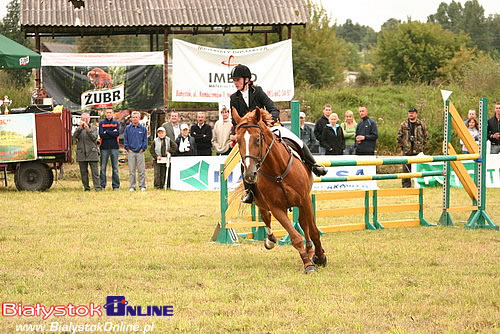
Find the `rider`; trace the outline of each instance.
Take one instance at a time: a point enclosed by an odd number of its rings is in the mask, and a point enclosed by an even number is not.
[[[272,116],[274,122],[279,122],[279,111],[271,100],[262,89],[260,86],[255,86],[251,79],[252,74],[249,68],[245,65],[239,64],[232,69],[231,76],[237,91],[230,96],[230,101],[231,111],[234,106],[241,118],[247,113],[257,107],[266,109]],[[279,130],[281,136],[293,140],[302,150],[302,152],[298,152],[304,159],[307,166],[312,172],[318,176],[324,176],[327,172],[326,168],[317,164],[307,145],[303,145],[302,141],[286,128],[280,127]],[[254,198],[255,188],[255,184],[247,184],[243,180],[246,193],[242,200],[243,203],[252,203]],[[233,124],[236,125],[233,119]],[[271,129],[274,130],[276,126]]]

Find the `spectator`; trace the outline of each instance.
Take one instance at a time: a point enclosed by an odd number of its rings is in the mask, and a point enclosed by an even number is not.
[[[316,121],[314,131],[315,138],[320,142],[324,127],[329,123],[329,116],[330,116],[332,112],[332,108],[330,104],[325,104],[323,108],[323,114],[320,119]],[[324,147],[320,146],[319,149],[319,154],[325,154],[325,150]]]
[[[329,118],[329,124],[327,124],[323,130],[321,138],[320,145],[325,148],[326,154],[331,155],[342,155],[345,147],[345,143],[344,138],[342,127],[337,124],[339,119],[337,113],[332,113]]]
[[[157,136],[154,140],[150,148],[150,152],[153,159],[154,175],[154,186],[156,189],[160,189],[164,188],[166,175],[167,165],[169,163],[168,158],[169,154],[175,153],[177,149],[177,145],[175,141],[171,141],[169,137],[166,136],[166,129],[160,126],[157,130]]]
[[[495,103],[495,115],[488,119],[487,134],[488,138],[491,143],[491,154],[500,154],[500,103]]]
[[[316,145],[316,142],[313,130],[312,128],[305,125],[306,115],[304,112],[300,112],[299,116],[301,140],[303,141],[304,145],[307,145],[311,152],[312,151],[313,151]]]
[[[479,140],[479,130],[477,120],[472,117],[467,120],[467,126],[470,133],[476,142],[477,144]],[[460,138],[460,143],[462,146],[462,154],[469,154],[469,153],[463,141]]]
[[[179,121],[180,121],[179,113],[173,110],[170,114],[170,121],[163,123],[162,127],[164,127],[166,131],[166,135],[167,135],[171,142],[175,143],[177,138],[180,134],[181,133],[180,129],[180,125]],[[167,183],[167,188],[170,188],[171,173],[171,169],[172,168],[168,168]],[[169,163],[169,167],[171,166],[171,163]]]
[[[76,146],[77,150],[76,155],[76,159],[79,165],[82,183],[84,187],[84,191],[90,191],[89,180],[88,167],[90,164],[93,185],[96,191],[100,191],[101,189],[98,168],[98,156],[99,156],[97,143],[98,135],[98,130],[96,126],[90,123],[90,114],[85,112],[81,114],[80,125],[75,131],[73,135],[73,140],[75,140],[77,144]]]
[[[108,160],[110,157],[112,169],[112,189],[117,191],[120,187],[120,181],[118,160],[119,156],[119,139],[120,129],[119,122],[113,119],[114,114],[112,109],[106,109],[105,114],[105,119],[99,123],[100,149],[101,156],[100,157],[101,168],[100,173],[100,185],[103,190],[106,188],[107,179],[106,175],[106,171]]]
[[[197,123],[191,126],[190,134],[194,138],[196,143],[197,155],[210,156],[212,152],[211,151],[212,130],[209,124],[205,124],[206,116],[204,112],[197,112]]]
[[[187,124],[180,125],[181,133],[176,140],[177,148],[176,155],[181,156],[190,156],[197,155],[197,148],[196,143],[194,138],[189,135],[189,128]]]
[[[168,136],[173,143],[180,134],[179,113],[173,110],[170,114],[170,119],[169,121],[162,124],[162,127],[165,128],[167,136]]]
[[[345,143],[344,155],[352,155],[356,154],[355,151],[355,141],[356,129],[357,123],[355,122],[353,113],[351,110],[347,110],[344,115],[345,121],[341,125],[343,131]]]
[[[425,145],[427,143],[428,137],[427,131],[425,125],[421,120],[417,118],[418,111],[414,108],[410,108],[408,111],[408,117],[400,126],[397,138],[398,144],[404,156],[414,156],[424,151]],[[402,184],[403,188],[411,188],[411,179],[402,179]],[[403,173],[411,173],[411,164],[403,164]]]
[[[146,127],[140,124],[139,122],[141,115],[137,110],[131,113],[131,123],[126,127],[124,135],[124,146],[128,153],[128,161],[130,177],[130,191],[136,191],[136,169],[138,173],[140,191],[146,191],[146,178],[145,167],[144,152],[147,148],[148,140]]]
[[[231,152],[232,148],[232,142],[230,137],[232,130],[232,122],[229,116],[229,111],[224,105],[221,111],[222,119],[219,119],[215,124],[213,130],[212,141],[212,145],[215,151],[216,155],[227,155]]]
[[[378,137],[378,131],[376,123],[368,117],[368,112],[367,108],[362,106],[359,109],[361,119],[356,128],[356,155],[375,155],[376,141]]]
[[[468,126],[469,119],[471,119],[472,118],[477,120],[477,115],[475,110],[470,110],[469,109],[467,118],[464,122],[465,125]]]

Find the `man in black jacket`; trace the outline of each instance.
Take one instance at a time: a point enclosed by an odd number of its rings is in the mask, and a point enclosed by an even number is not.
[[[367,108],[362,106],[359,109],[361,120],[357,125],[356,130],[356,155],[375,155],[376,141],[378,137],[378,131],[376,123],[368,117],[368,112]]]
[[[239,64],[232,69],[231,78],[237,90],[230,98],[230,107],[236,109],[241,118],[247,113],[257,107],[266,109],[272,116],[274,122],[279,121],[279,111],[272,101],[259,86],[254,86],[251,79],[252,75],[250,70],[246,65]],[[307,166],[318,176],[324,176],[327,172],[327,168],[317,165],[314,158],[305,144],[302,149],[303,156]],[[254,198],[254,194],[256,190],[255,184],[249,184],[244,182],[246,193],[242,200],[243,203],[252,203]],[[232,123],[236,126],[234,119]],[[242,174],[244,168],[242,164]]]
[[[329,118],[332,112],[332,108],[330,104],[325,104],[323,108],[323,114],[320,119],[316,121],[314,129],[314,134],[317,140],[317,141],[321,141],[321,137],[323,132],[323,130],[329,122]],[[323,154],[322,155],[326,154],[325,148],[321,146],[319,148],[319,154]]]
[[[197,112],[197,123],[191,126],[190,135],[195,139],[198,155],[204,156],[208,156],[212,155],[211,149],[212,145],[211,143],[212,137],[212,129],[209,125],[205,123],[206,117],[205,112]]]

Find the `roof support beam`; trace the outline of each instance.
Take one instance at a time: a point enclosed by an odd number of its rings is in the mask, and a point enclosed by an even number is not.
[[[43,29],[38,29],[41,27],[37,27],[39,36],[44,37],[81,36],[99,36],[122,35],[147,35],[157,33],[159,28],[162,32],[166,27],[143,27],[123,28],[117,27],[111,28],[107,27],[103,28],[96,28],[82,27],[77,29],[69,27],[43,27]],[[249,27],[245,30],[234,30],[229,26],[224,26],[222,30],[216,29],[210,29],[210,27],[175,27],[173,31],[171,27],[167,27],[171,34],[189,34],[193,35],[218,34],[246,34],[267,33],[275,33],[282,34],[283,25],[277,25],[273,26],[266,26],[261,28],[254,26]],[[30,26],[25,28],[25,33],[26,37],[35,37],[35,27]],[[290,25],[288,25],[291,31]]]

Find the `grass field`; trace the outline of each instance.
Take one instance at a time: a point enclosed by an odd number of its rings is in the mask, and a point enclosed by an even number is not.
[[[148,192],[128,192],[128,178],[122,166],[122,191],[84,192],[74,167],[66,173],[67,178],[43,193],[17,192],[13,186],[0,188],[0,301],[44,305],[88,304],[92,302],[103,305],[108,295],[124,295],[131,305],[173,305],[174,317],[82,318],[0,318],[0,333],[14,333],[18,324],[48,324],[54,321],[79,324],[95,324],[109,322],[144,325],[154,323],[154,333],[184,332],[189,333],[335,333],[339,332],[414,333],[446,332],[451,333],[499,333],[500,327],[500,239],[498,232],[487,230],[465,230],[462,223],[468,218],[466,213],[452,214],[458,228],[432,227],[405,228],[328,234],[321,237],[330,263],[316,275],[304,275],[298,253],[290,246],[280,246],[267,252],[261,243],[246,241],[236,247],[208,242],[219,217],[218,192],[152,191],[152,170],[148,170]],[[428,189],[425,194],[425,218],[432,223],[436,223],[440,215],[441,189]],[[488,189],[488,212],[498,226],[500,222],[500,189]],[[462,206],[471,204],[462,189],[452,189],[452,204]],[[333,208],[361,206],[361,202],[337,201],[320,205]],[[362,222],[362,215],[337,218],[333,223]],[[378,181],[382,188],[400,187],[399,181]],[[381,204],[407,202],[405,198],[384,199]],[[412,213],[389,215],[391,219],[417,217]],[[318,221],[319,225],[333,222]],[[380,219],[390,218],[388,213]]]

